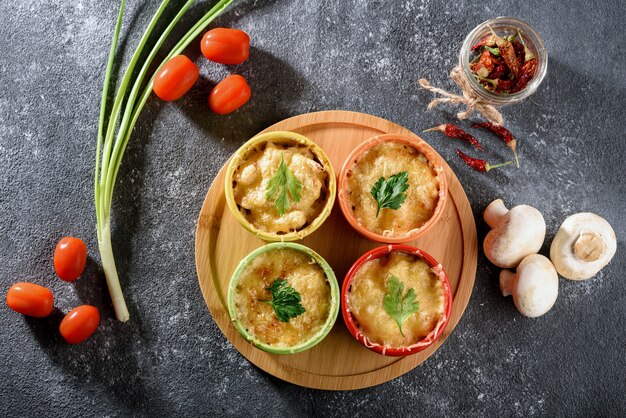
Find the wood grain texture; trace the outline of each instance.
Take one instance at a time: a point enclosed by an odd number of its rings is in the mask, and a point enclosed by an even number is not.
[[[212,315],[219,328],[241,354],[261,369],[281,379],[306,387],[331,390],[343,390],[363,388],[382,383],[406,373],[424,361],[437,350],[450,334],[462,316],[471,295],[477,267],[477,243],[475,222],[468,200],[460,183],[448,165],[444,163],[449,185],[449,195],[445,210],[439,222],[424,236],[407,244],[424,249],[442,263],[449,277],[454,297],[452,313],[448,326],[440,339],[425,351],[403,358],[385,357],[370,351],[355,341],[346,329],[340,314],[332,331],[321,343],[307,351],[293,355],[276,355],[267,353],[253,347],[240,336],[230,322],[226,301],[229,280],[239,261],[251,251],[265,243],[239,225],[226,206],[223,189],[225,167],[219,172],[207,194],[198,221],[195,246],[196,266],[202,293]],[[292,117],[271,126],[262,132],[281,130],[297,132],[312,139],[326,151],[337,173],[351,150],[359,143],[373,136],[385,133],[398,133],[418,136],[405,128],[384,119],[365,114],[345,111],[324,111]],[[335,272],[340,286],[347,271],[354,261],[365,252],[382,244],[369,241],[357,234],[344,219],[336,203],[329,218],[317,231],[300,242],[316,251],[327,260]]]

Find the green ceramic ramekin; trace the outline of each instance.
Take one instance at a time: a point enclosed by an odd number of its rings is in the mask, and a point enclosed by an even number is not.
[[[275,242],[263,246],[253,251],[243,259],[235,270],[231,278],[228,291],[228,304],[229,314],[233,324],[239,333],[248,341],[256,347],[264,351],[275,354],[292,354],[304,351],[314,346],[324,339],[332,328],[337,318],[340,304],[340,293],[338,284],[334,273],[328,263],[318,254],[309,248],[300,244],[285,242]],[[248,333],[238,319],[235,303],[235,295],[236,287],[240,277],[253,259],[260,255],[271,251],[286,248],[293,249],[304,253],[314,259],[324,272],[330,287],[330,305],[329,314],[323,327],[313,336],[307,340],[290,347],[277,347],[264,343],[254,336]]]

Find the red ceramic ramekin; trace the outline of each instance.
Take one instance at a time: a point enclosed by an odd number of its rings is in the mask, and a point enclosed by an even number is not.
[[[341,293],[341,309],[344,321],[348,329],[355,339],[367,348],[377,353],[388,356],[405,356],[419,352],[429,347],[443,334],[450,318],[453,297],[448,277],[441,264],[430,255],[424,251],[415,247],[401,244],[392,244],[378,247],[367,252],[354,263],[348,272],[344,280]],[[418,256],[429,264],[440,278],[444,292],[444,310],[443,314],[431,332],[423,339],[412,345],[404,347],[387,347],[370,341],[368,337],[364,335],[358,327],[355,320],[350,311],[348,300],[350,287],[355,274],[364,263],[381,257],[393,251],[403,252],[407,254]]]
[[[432,147],[418,137],[398,134],[383,134],[366,140],[354,149],[345,161],[338,178],[338,199],[342,213],[351,226],[364,237],[371,240],[384,243],[405,243],[413,240],[426,233],[439,219],[443,212],[448,194],[448,183],[441,158]],[[439,190],[437,206],[431,218],[421,226],[403,235],[387,236],[368,230],[356,219],[351,209],[346,185],[348,174],[358,162],[361,156],[371,148],[385,142],[395,142],[407,145],[417,150],[425,156],[432,165],[435,171]]]

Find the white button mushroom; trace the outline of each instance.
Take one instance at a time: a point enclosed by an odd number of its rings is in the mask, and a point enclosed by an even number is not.
[[[592,213],[579,213],[570,216],[564,221],[551,244],[550,257],[560,275],[570,280],[585,280],[591,278],[610,262],[616,251],[616,236],[610,224],[603,218]]]
[[[483,214],[486,222],[492,229],[485,238],[483,247],[486,257],[495,265],[502,268],[514,268],[528,255],[538,253],[544,241],[546,230],[546,225],[543,217],[539,211],[533,207],[526,205],[520,205],[508,210],[501,199],[497,199],[488,206]]]
[[[521,314],[528,317],[537,317],[543,315],[551,309],[557,299],[558,293],[558,275],[553,265],[548,258],[538,254],[533,254],[524,258],[518,266],[515,274],[508,270],[502,270],[500,277],[500,287],[503,295],[506,296],[512,295],[516,307]]]

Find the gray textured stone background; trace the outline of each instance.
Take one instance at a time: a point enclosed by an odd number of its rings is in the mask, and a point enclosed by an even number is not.
[[[0,6],[0,294],[17,280],[32,280],[52,288],[59,311],[46,320],[25,319],[0,303],[0,416],[245,415],[531,415],[626,415],[626,345],[625,218],[626,100],[626,4],[622,1],[482,1],[478,2],[297,0],[237,1],[214,25],[239,27],[251,33],[253,48],[248,62],[229,68],[199,58],[197,43],[187,52],[201,67],[202,79],[182,101],[168,105],[151,98],[139,121],[121,169],[113,210],[115,252],[132,318],[127,325],[115,321],[98,263],[92,193],[92,175],[101,86],[118,1],[1,1]],[[549,229],[543,254],[561,222],[572,213],[592,210],[612,223],[619,240],[616,259],[594,279],[580,283],[560,280],[560,297],[546,316],[533,320],[520,317],[510,300],[499,295],[496,270],[479,254],[479,269],[470,304],[454,333],[428,362],[388,384],[353,392],[325,392],[300,388],[269,376],[246,361],[220,333],[205,305],[196,279],[193,248],[197,214],[213,177],[235,149],[253,134],[286,117],[317,110],[346,109],[382,116],[416,131],[453,119],[453,110],[425,111],[432,94],[418,89],[416,79],[425,77],[438,86],[453,87],[446,74],[455,63],[462,38],[479,22],[502,14],[525,19],[541,33],[550,55],[548,75],[537,93],[524,103],[504,109],[507,124],[518,137],[523,168],[497,171],[484,175],[468,170],[453,152],[456,145],[435,134],[425,136],[452,166],[464,186],[476,216],[480,241],[487,230],[480,214],[490,201],[501,196],[508,205],[532,204],[544,214]],[[95,261],[90,262],[85,276],[71,286],[55,278],[51,256],[56,241],[66,233],[84,238]],[[251,102],[231,116],[211,115],[205,103],[210,87],[231,71],[247,76],[254,92]],[[104,318],[98,333],[78,347],[64,344],[56,330],[63,312],[83,302],[98,305]],[[124,19],[121,46],[127,60],[157,3],[131,0]],[[212,4],[208,0],[193,7],[171,39],[175,40]],[[490,145],[493,162],[509,158],[508,150],[486,135],[480,136]]]

